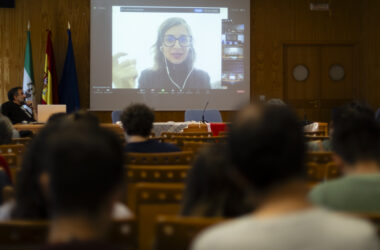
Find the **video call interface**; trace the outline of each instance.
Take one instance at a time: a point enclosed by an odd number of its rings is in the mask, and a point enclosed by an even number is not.
[[[129,5],[127,1],[116,1],[110,5],[101,0],[92,0],[91,53],[91,109],[103,110],[113,108],[124,99],[135,102],[143,101],[160,110],[175,110],[181,108],[198,107],[207,101],[216,108],[231,109],[249,99],[249,25],[249,9],[245,6],[228,6],[219,1],[212,1],[206,6],[197,5],[183,6],[157,5]],[[225,98],[229,98],[231,102],[227,103]],[[99,56],[98,50],[104,51]]]

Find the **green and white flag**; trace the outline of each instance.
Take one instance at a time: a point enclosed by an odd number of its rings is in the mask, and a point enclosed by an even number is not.
[[[23,91],[26,96],[26,101],[30,101],[34,102],[35,90],[35,86],[33,69],[32,54],[31,46],[30,31],[30,24],[28,24],[27,38],[25,54],[24,68],[23,83]]]

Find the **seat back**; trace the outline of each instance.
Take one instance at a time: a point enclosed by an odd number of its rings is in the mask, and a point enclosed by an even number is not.
[[[223,122],[220,111],[218,110],[206,110],[204,113],[204,117],[206,122]],[[185,113],[185,121],[202,121],[202,118],[203,110],[186,110]]]
[[[11,153],[22,156],[21,155],[23,154],[25,147],[24,145],[20,144],[8,144],[4,145],[0,145],[0,154],[9,154]]]
[[[131,206],[135,208],[136,219],[138,217],[139,243],[140,250],[148,250],[152,249],[154,236],[154,227],[157,216],[163,214],[175,215],[179,214],[183,195],[184,185],[185,184],[141,183],[136,184],[136,190],[134,193],[134,204]]]
[[[320,136],[306,135],[305,137],[306,141],[310,142],[311,141],[321,141],[328,140],[331,138],[328,136]]]
[[[193,152],[184,151],[182,152],[160,153],[128,153],[127,156],[127,165],[189,165],[193,158]]]
[[[26,145],[30,142],[32,138],[28,137],[23,137],[25,138],[13,138],[11,142],[11,144],[19,144]]]
[[[332,152],[309,152],[308,154],[307,152],[306,162],[308,169],[308,176],[310,181],[314,182],[318,182],[339,177],[341,174],[341,172],[337,165],[334,162],[332,158]]]
[[[183,136],[177,137],[175,136],[171,138],[171,140],[176,142],[177,146],[181,147],[182,148],[186,142],[189,143],[189,142],[208,143],[225,143],[227,139],[227,137],[223,136],[204,137],[199,137]]]
[[[49,221],[9,221],[7,222],[0,222],[0,249],[13,250],[34,250],[41,249],[46,243],[49,227]],[[106,239],[112,245],[118,246],[122,249],[134,250],[138,250],[137,241],[137,227],[135,219],[129,219],[125,220],[115,220],[112,224]]]
[[[112,111],[111,115],[112,121],[112,123],[116,123],[116,122],[120,121],[120,117],[122,113],[122,111],[120,110],[114,110],[116,111]]]
[[[209,145],[211,143],[203,142],[184,141],[182,147],[180,148],[184,151],[190,151],[194,153],[192,154],[196,154],[200,149]]]
[[[46,221],[9,221],[7,222],[0,222],[0,249],[19,250],[19,249],[28,250],[40,249],[45,243],[47,238],[49,223]]]
[[[13,186],[14,185],[17,183],[18,172],[19,173],[21,169],[21,166],[20,157],[13,153],[9,153],[5,154],[1,154],[1,155],[5,160],[7,163],[11,174]]]
[[[126,199],[127,205],[131,210],[135,212],[136,208],[135,206],[134,195],[136,191],[136,185],[139,183],[184,183],[187,177],[190,166],[186,165],[179,165],[159,166],[155,166],[131,165],[126,167],[126,171],[127,175],[126,180],[127,185],[125,195],[126,193]]]
[[[194,123],[192,124],[188,124],[188,126],[187,127],[183,129],[183,133],[193,133],[208,132],[208,128],[207,124],[201,123]]]
[[[214,225],[223,221],[223,218],[209,218],[193,217],[189,217],[169,216],[163,215],[158,217],[156,222],[155,229],[155,250],[160,250],[177,249],[186,250],[190,249],[191,243],[199,233],[208,227]]]
[[[168,132],[163,132],[161,135],[162,138],[167,138],[169,139],[175,137],[212,137],[212,133],[210,132],[188,132],[184,133]]]

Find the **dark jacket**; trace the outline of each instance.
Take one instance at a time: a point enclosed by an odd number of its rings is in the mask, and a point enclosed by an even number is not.
[[[6,116],[10,119],[13,124],[20,123],[22,123],[24,121],[31,122],[35,121],[32,114],[22,108],[22,106],[10,101],[6,102],[7,103],[2,104],[1,110],[2,114]]]

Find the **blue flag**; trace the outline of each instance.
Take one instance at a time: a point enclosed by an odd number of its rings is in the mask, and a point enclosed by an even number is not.
[[[67,105],[67,112],[69,113],[74,112],[80,108],[78,85],[77,75],[75,61],[70,29],[68,29],[68,47],[61,80],[58,88],[59,102]]]

